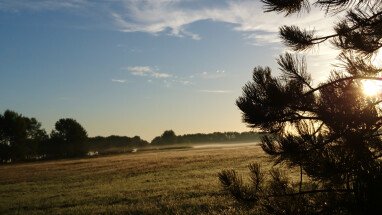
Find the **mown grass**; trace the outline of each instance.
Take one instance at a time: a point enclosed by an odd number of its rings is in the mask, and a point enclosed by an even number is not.
[[[217,176],[218,172],[223,169],[232,168],[244,172],[249,162],[261,162],[268,168],[272,166],[268,158],[257,145],[226,148],[173,149],[148,151],[120,155],[92,158],[0,166],[0,214],[236,214],[245,213],[245,210],[237,210],[234,202],[222,193]]]

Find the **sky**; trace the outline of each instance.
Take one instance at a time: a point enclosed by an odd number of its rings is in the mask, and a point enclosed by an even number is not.
[[[287,50],[280,41],[277,32],[281,24],[296,25],[325,34],[330,32],[330,26],[337,20],[314,8],[309,14],[305,13],[288,17],[273,13],[263,13],[263,5],[257,0],[116,0],[111,1],[69,0],[0,0],[0,112],[10,109],[29,117],[35,117],[49,133],[53,128],[56,121],[62,118],[75,118],[87,131],[89,136],[123,135],[140,137],[149,140],[172,128],[176,134],[234,131],[251,131],[241,120],[241,114],[234,101],[242,94],[241,89],[251,78],[253,68],[257,66],[268,66],[272,68],[275,76],[279,74],[275,58]],[[305,53],[315,84],[326,79],[337,53],[331,49],[330,44],[324,44]]]

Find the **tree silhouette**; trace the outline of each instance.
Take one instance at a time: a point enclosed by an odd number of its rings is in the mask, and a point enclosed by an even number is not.
[[[124,152],[127,150],[131,150],[135,148],[139,148],[147,146],[149,143],[138,136],[131,137],[111,135],[112,136],[105,137],[97,136],[88,138],[88,142],[87,147],[90,151],[96,151],[101,154],[115,153],[119,153]]]
[[[265,178],[260,166],[256,164],[250,165],[251,185],[245,185],[239,175],[233,170],[224,170],[218,176],[224,188],[238,201],[259,208],[263,213],[274,214],[374,214],[380,209],[382,188],[382,141],[381,137],[382,113],[380,96],[365,96],[362,92],[362,81],[366,79],[379,80],[381,69],[371,64],[371,57],[382,45],[382,2],[371,0],[315,0],[313,6],[309,0],[261,0],[265,5],[265,12],[283,12],[286,16],[305,11],[309,12],[311,6],[319,7],[328,14],[333,15],[340,11],[347,13],[334,27],[335,34],[323,36],[317,36],[316,32],[302,29],[296,26],[281,26],[280,35],[286,45],[297,51],[303,51],[328,40],[342,51],[339,56],[343,67],[332,73],[327,81],[314,87],[304,59],[289,54],[281,55],[277,62],[282,73],[280,77],[273,77],[269,67],[256,67],[253,72],[253,80],[243,87],[243,94],[236,102],[243,114],[243,121],[253,128],[257,128],[270,133],[262,139],[262,149],[274,158],[276,164],[283,163],[300,169],[300,181],[296,184],[291,183],[281,171],[271,170],[269,182],[265,182]],[[310,179],[303,183],[303,175]]]
[[[172,130],[165,130],[162,135],[154,138],[151,142],[153,144],[172,144],[177,142],[177,137],[174,131]]]
[[[247,141],[257,141],[261,138],[262,134],[255,132],[241,132],[243,133],[235,132],[223,132],[203,133],[176,135],[173,130],[167,130],[160,136],[155,137],[151,142],[151,144],[171,144],[178,143],[176,144],[185,143],[214,143]]]
[[[41,125],[35,118],[31,118],[25,117],[13,111],[7,110],[0,116],[0,163],[11,160],[12,162],[16,161],[20,161],[34,158],[40,154],[40,147],[42,142],[46,141],[48,137],[45,130],[41,129]]]
[[[55,130],[52,131],[49,142],[47,145],[46,150],[49,157],[76,157],[86,155],[87,151],[86,146],[87,139],[88,139],[86,130],[74,119],[67,118],[65,119],[61,119],[56,122],[55,126]]]

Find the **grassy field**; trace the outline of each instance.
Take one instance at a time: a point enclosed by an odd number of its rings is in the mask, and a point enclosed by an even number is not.
[[[202,147],[179,149],[153,150],[127,154],[93,158],[22,164],[0,166],[0,214],[237,214],[235,203],[222,193],[216,174],[222,169],[233,168],[245,173],[247,165],[251,162],[263,162],[269,169],[270,165],[268,158],[258,145],[247,145],[227,147]]]

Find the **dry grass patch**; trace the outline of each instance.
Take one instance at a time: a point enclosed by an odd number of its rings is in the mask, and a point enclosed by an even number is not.
[[[272,167],[268,159],[259,146],[253,145],[234,148],[210,148],[161,150],[86,159],[82,159],[0,166],[0,214],[43,214],[47,213],[60,214],[165,214],[205,214],[240,213],[234,209],[234,203],[221,193],[217,173],[223,169],[233,168],[244,172],[250,162],[260,162],[266,164],[266,168]]]

